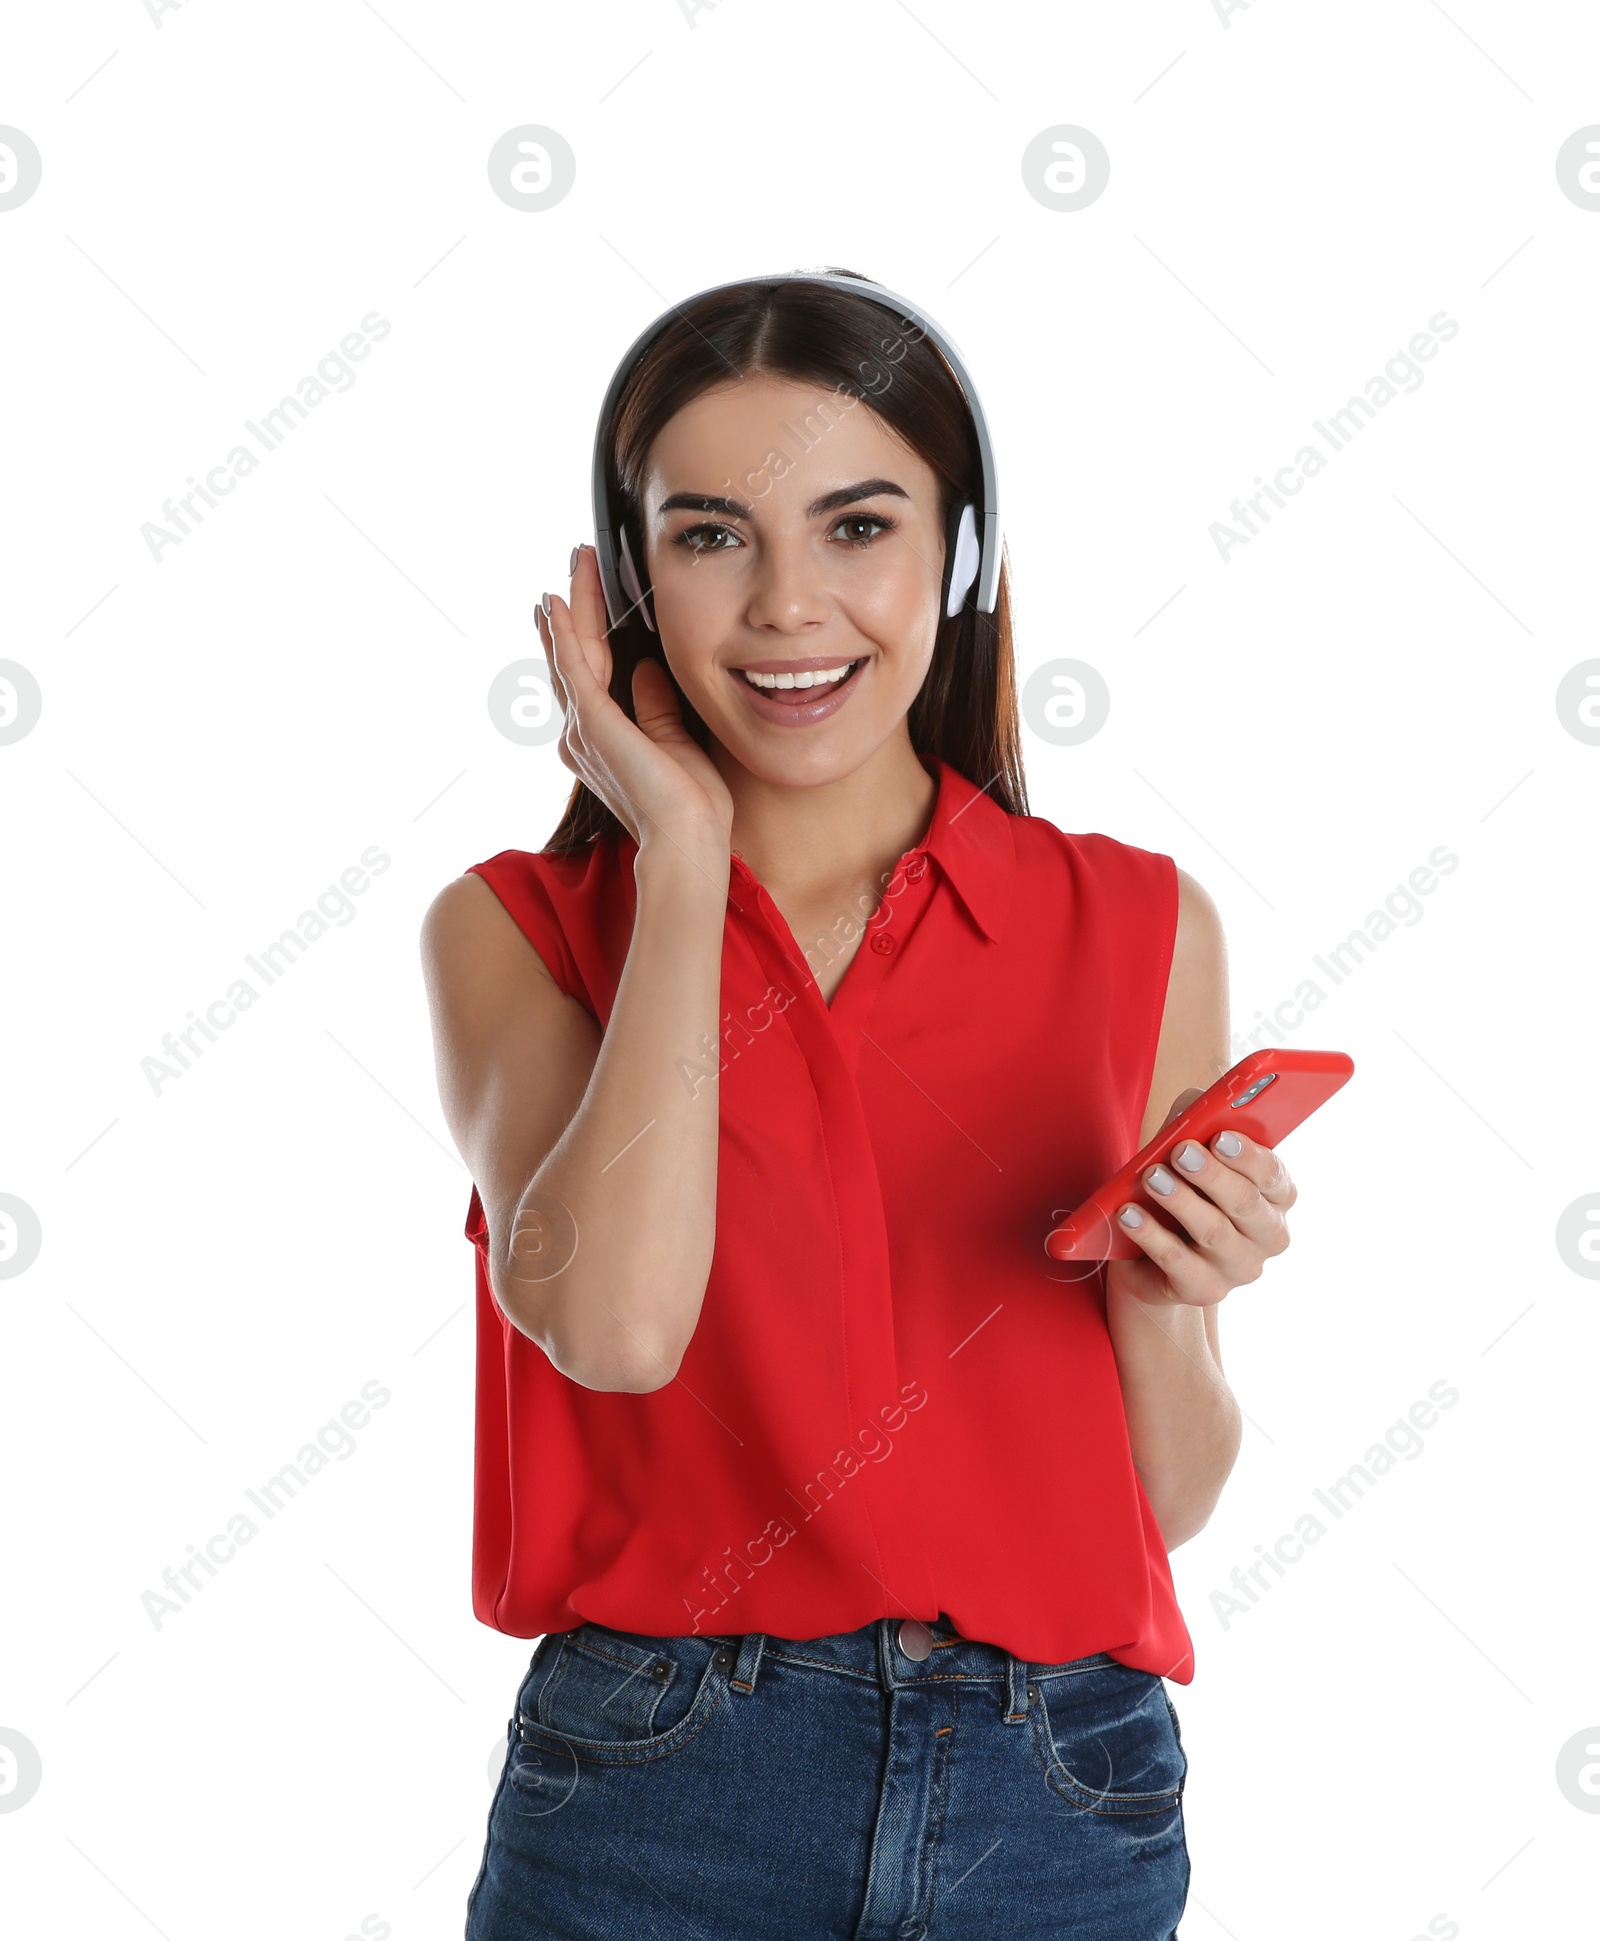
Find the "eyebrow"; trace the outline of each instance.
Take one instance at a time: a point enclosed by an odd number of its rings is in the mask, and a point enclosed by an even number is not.
[[[898,484],[885,478],[872,478],[839,488],[815,500],[805,508],[806,517],[814,518],[874,496],[893,496],[909,500],[910,495]],[[678,491],[664,499],[658,511],[662,515],[675,510],[716,513],[747,520],[752,517],[751,507],[739,501],[723,496]]]

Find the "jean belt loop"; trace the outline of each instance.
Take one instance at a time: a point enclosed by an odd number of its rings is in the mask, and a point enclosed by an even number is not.
[[[743,1635],[738,1658],[730,1677],[730,1685],[733,1690],[748,1695],[754,1692],[760,1662],[767,1636],[759,1632],[751,1632]]]
[[[1028,1676],[1028,1664],[1007,1652],[1007,1706],[1003,1716],[1005,1724],[1021,1724],[1025,1722],[1029,1703]]]

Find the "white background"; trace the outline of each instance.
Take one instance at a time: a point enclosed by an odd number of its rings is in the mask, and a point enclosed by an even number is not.
[[[473,1256],[461,1233],[470,1185],[438,1113],[415,939],[430,897],[471,862],[548,836],[570,781],[552,749],[516,746],[488,718],[490,680],[537,649],[531,608],[584,536],[592,417],[616,357],[666,302],[747,272],[844,264],[923,302],[961,344],[992,416],[1024,672],[1067,655],[1097,667],[1113,694],[1109,724],[1079,748],[1027,741],[1033,812],[1171,854],[1218,899],[1229,931],[1236,1028],[1278,1003],[1441,843],[1460,863],[1293,1038],[1351,1052],[1357,1077],[1284,1151],[1302,1188],[1291,1251],[1222,1309],[1224,1360],[1251,1426],[1216,1516],[1172,1561],[1199,1660],[1180,1707],[1194,1876],[1184,1941],[1594,1934],[1599,1822],[1557,1787],[1560,1748],[1600,1726],[1592,1497],[1599,1286],[1562,1262],[1555,1222],[1600,1183],[1593,1123],[1593,816],[1600,756],[1557,718],[1560,677],[1599,652],[1594,615],[1596,214],[1561,194],[1556,151],[1600,115],[1600,23],[1589,9],[1420,0],[1311,9],[1280,0],[1046,11],[868,0],[847,9],[726,0],[687,19],[676,0],[565,9],[338,0],[256,7],[100,0],[12,13],[0,43],[0,114],[42,152],[38,193],[1,217],[6,655],[43,689],[39,726],[0,752],[9,928],[0,1186],[38,1213],[43,1251],[0,1290],[6,1468],[0,1724],[39,1748],[42,1786],[0,1825],[9,1933],[338,1941],[374,1914],[401,1939],[459,1934],[511,1700],[532,1645],[478,1625],[469,1608]],[[140,530],[374,309],[393,330],[295,433],[157,565]],[[374,843],[393,863],[303,961],[159,1097],[140,1066]],[[1460,331],[1324,472],[1225,564],[1208,532],[1442,309]],[[393,1396],[304,1494],[158,1628],[140,1602],[369,1380]],[[1212,1597],[1438,1381],[1460,1399],[1317,1547],[1225,1626]],[[490,145],[523,122],[558,128],[578,158],[573,192],[544,213],[510,209],[488,186]],[[1027,141],[1059,122],[1091,128],[1112,157],[1107,191],[1078,213],[1042,207],[1021,179]]]

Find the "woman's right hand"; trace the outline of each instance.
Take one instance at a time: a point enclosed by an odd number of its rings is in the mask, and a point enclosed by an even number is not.
[[[610,696],[613,659],[607,636],[607,615],[594,547],[580,546],[572,577],[570,602],[547,593],[537,612],[537,624],[565,721],[558,749],[561,761],[605,803],[642,850],[662,836],[690,855],[710,848],[714,857],[726,856],[731,843],[733,804],[724,780],[684,725],[678,694],[661,660],[642,658],[633,675],[634,722]]]

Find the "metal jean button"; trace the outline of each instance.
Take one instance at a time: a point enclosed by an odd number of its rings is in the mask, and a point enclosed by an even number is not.
[[[934,1644],[933,1634],[927,1626],[919,1621],[911,1619],[902,1622],[897,1635],[898,1648],[904,1656],[913,1661],[921,1662],[929,1656]]]

